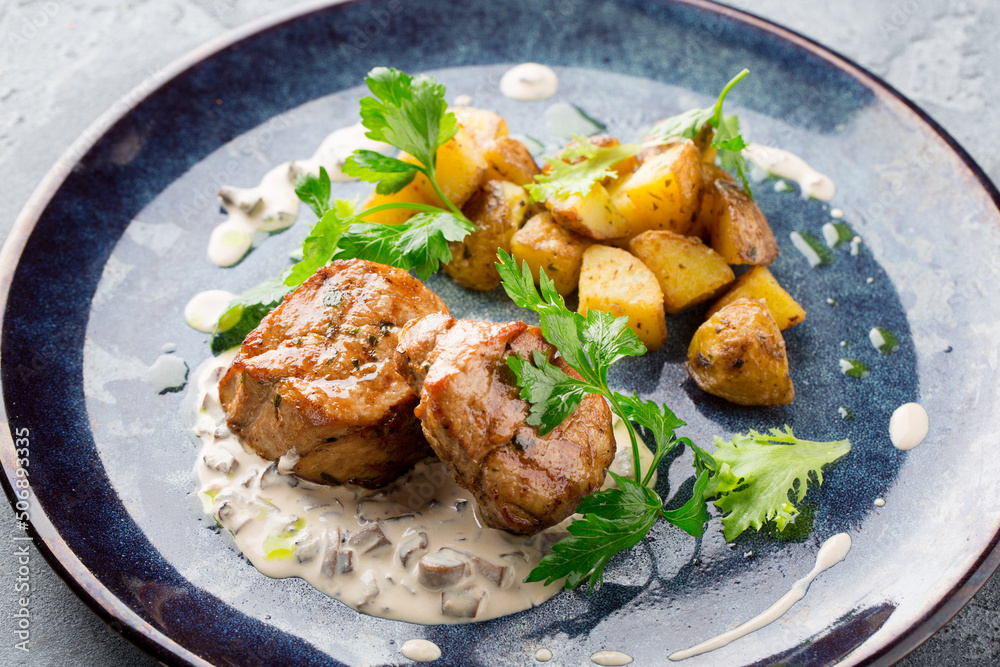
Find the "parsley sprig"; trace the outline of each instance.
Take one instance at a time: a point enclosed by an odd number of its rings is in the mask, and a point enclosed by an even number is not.
[[[295,191],[300,200],[311,208],[318,219],[302,246],[302,259],[276,279],[269,279],[235,299],[219,323],[238,323],[225,332],[220,325],[213,339],[213,350],[239,343],[282,298],[319,269],[337,258],[359,258],[414,271],[423,280],[453,258],[448,243],[461,240],[476,227],[444,194],[436,178],[436,151],[454,136],[459,128],[455,115],[447,111],[444,86],[428,75],[413,77],[395,69],[375,67],[365,81],[374,96],[361,99],[361,119],[369,138],[392,145],[409,154],[409,159],[392,158],[370,150],[357,150],[344,162],[343,173],[376,184],[375,191],[383,195],[396,194],[422,173],[444,205],[409,202],[390,202],[357,211],[353,202],[339,199],[330,204],[331,181],[323,166],[317,176],[307,172],[297,179]],[[405,209],[417,212],[407,222],[396,225],[378,224],[364,221],[373,214],[391,209]]]
[[[529,404],[528,424],[538,427],[540,434],[548,433],[573,412],[587,394],[601,394],[628,429],[635,479],[608,472],[618,487],[599,491],[584,498],[576,510],[582,517],[568,525],[569,536],[558,542],[524,581],[544,581],[547,585],[564,578],[567,591],[587,580],[590,592],[602,581],[605,566],[614,555],[640,542],[660,518],[699,538],[709,517],[706,503],[711,499],[723,514],[724,536],[731,541],[752,525],[759,530],[766,521],[773,521],[781,531],[793,517],[811,482],[822,484],[822,468],[845,455],[851,447],[848,441],[825,443],[798,440],[789,429],[735,436],[730,442],[715,438],[716,453],[710,454],[685,437],[678,437],[674,431],[685,425],[666,405],[613,391],[607,382],[610,365],[624,358],[641,355],[647,350],[628,325],[628,319],[590,309],[586,316],[568,310],[549,277],[540,269],[538,289],[526,262],[519,268],[511,256],[500,249],[497,266],[505,291],[517,305],[537,312],[544,338],[555,346],[563,360],[580,375],[580,380],[570,376],[536,350],[529,359],[514,354],[506,361],[516,377],[522,399]],[[695,482],[691,496],[680,508],[664,510],[664,500],[649,485],[660,462],[670,452],[686,445],[694,454]],[[641,465],[636,425],[651,433],[655,442],[653,461],[645,471]]]
[[[628,326],[628,319],[592,309],[585,316],[569,311],[544,270],[539,271],[540,295],[526,262],[518,269],[514,258],[500,249],[497,266],[505,291],[517,305],[537,312],[544,339],[555,346],[563,360],[582,377],[576,380],[548,361],[543,353],[535,350],[531,360],[512,354],[507,362],[521,388],[520,396],[531,405],[526,423],[537,427],[544,436],[573,412],[588,393],[602,395],[628,428],[635,480],[610,473],[619,488],[600,491],[585,498],[577,510],[584,518],[569,525],[570,537],[560,541],[525,580],[551,583],[565,576],[567,590],[588,579],[591,591],[602,579],[603,569],[610,557],[640,541],[661,517],[695,536],[700,536],[707,517],[704,499],[696,495],[677,511],[665,512],[661,498],[647,486],[660,460],[683,440],[677,438],[673,430],[685,424],[665,406],[615,392],[608,385],[608,370],[622,358],[643,355],[647,349]],[[643,472],[639,451],[639,443],[634,423],[652,432],[656,447],[653,465]]]
[[[717,149],[721,166],[730,171],[735,171],[741,181],[746,192],[752,197],[748,174],[749,168],[742,152],[747,146],[741,135],[739,119],[736,115],[723,115],[723,103],[730,90],[750,72],[745,68],[726,84],[713,107],[693,109],[658,122],[649,130],[649,135],[662,140],[678,137],[696,139],[708,124],[715,132],[710,145]]]

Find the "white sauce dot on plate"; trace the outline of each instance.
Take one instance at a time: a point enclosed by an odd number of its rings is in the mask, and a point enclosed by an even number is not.
[[[215,330],[216,324],[221,316],[228,309],[228,305],[235,296],[226,290],[207,290],[197,294],[189,300],[184,309],[184,317],[188,325],[197,330],[206,333],[211,333]]]
[[[604,666],[618,666],[627,665],[633,662],[633,658],[626,654],[618,651],[602,650],[591,655],[591,661],[596,664]]]
[[[926,437],[929,427],[929,419],[926,410],[918,404],[910,402],[903,405],[895,410],[890,420],[889,427],[890,439],[896,448],[902,450],[910,450],[920,444]]]
[[[885,505],[886,501],[882,498],[876,498],[874,501],[874,505],[877,507],[882,507]]]
[[[542,648],[537,650],[534,657],[536,661],[543,662],[547,662],[551,660],[553,656],[552,651],[546,648]]]
[[[239,262],[246,254],[252,246],[254,230],[240,218],[233,216],[215,227],[210,236],[208,247],[208,256],[211,262],[218,266],[225,267],[231,266]]]
[[[158,356],[154,363],[145,370],[145,380],[156,392],[160,394],[170,391],[178,391],[184,387],[186,383],[189,369],[186,363],[181,357],[169,353],[165,353]]]
[[[406,642],[402,645],[401,650],[402,654],[407,658],[416,662],[430,662],[436,660],[441,657],[441,650],[437,645],[430,641],[422,639],[413,639]]]
[[[525,101],[546,99],[554,95],[558,89],[558,78],[555,72],[547,66],[536,63],[523,63],[512,68],[503,75],[500,82],[500,90],[503,95],[512,99]]]

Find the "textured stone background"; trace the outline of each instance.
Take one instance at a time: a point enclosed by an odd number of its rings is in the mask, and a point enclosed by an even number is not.
[[[0,236],[4,236],[31,192],[66,147],[101,113],[154,71],[207,40],[286,5],[278,0],[155,0],[123,2],[108,0],[0,0]],[[843,54],[882,77],[922,107],[964,145],[995,182],[1000,182],[1000,7],[998,0],[729,0],[731,4],[794,29]],[[126,666],[152,663],[94,616],[34,551],[32,558],[32,637],[29,655],[14,649],[9,614],[13,612],[14,564],[6,546],[0,550],[0,664]],[[904,665],[1000,665],[1000,576],[991,580],[956,618],[900,664]],[[0,509],[0,536],[14,533],[12,514]]]

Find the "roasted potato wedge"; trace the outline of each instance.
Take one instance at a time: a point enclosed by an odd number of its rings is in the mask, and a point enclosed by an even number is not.
[[[701,194],[698,212],[695,222],[687,234],[704,239],[709,239],[712,230],[715,226],[716,221],[721,217],[724,203],[723,199],[715,185],[717,181],[722,181],[735,184],[735,180],[727,171],[716,165],[702,163],[701,168],[703,186]]]
[[[689,139],[668,146],[665,151],[646,160],[629,176],[616,182],[611,193],[611,202],[627,222],[629,237],[652,229],[667,230],[685,234],[691,228],[697,213],[702,183],[700,154],[694,144]]]
[[[484,155],[487,165],[486,180],[501,180],[511,182],[523,186],[533,181],[533,177],[541,172],[527,147],[519,141],[506,136],[502,136],[486,144],[483,149]]]
[[[482,153],[470,135],[460,126],[455,136],[439,148],[436,157],[436,178],[444,194],[451,202],[460,207],[477,191],[484,181],[487,165]],[[410,202],[444,206],[426,177],[418,173],[412,182],[393,195],[382,195],[373,191],[362,205],[364,209],[391,202]],[[413,211],[402,209],[393,209],[372,214],[365,221],[389,224],[398,224],[412,217]],[[416,158],[401,152],[398,159],[417,164]]]
[[[663,295],[655,276],[639,259],[622,249],[601,245],[593,245],[583,253],[579,285],[579,312],[585,315],[591,308],[611,313],[616,316],[629,316],[629,325],[649,350],[657,350],[665,342],[667,333],[663,305]]]
[[[518,185],[503,181],[492,180],[486,182],[481,190],[469,200],[463,208],[463,213],[478,227],[461,242],[453,242],[449,244],[452,254],[452,260],[443,266],[443,270],[458,284],[472,289],[484,291],[500,286],[501,279],[495,267],[498,247],[511,252],[511,239],[520,226],[524,218],[528,197],[524,189]]]
[[[554,221],[550,213],[544,212],[531,217],[513,236],[510,243],[511,251],[518,264],[523,261],[527,262],[535,278],[536,284],[539,280],[539,268],[543,269],[554,284],[558,292],[565,296],[576,290],[578,285],[583,254],[595,242],[591,239],[580,235],[566,229]]]
[[[623,237],[629,234],[629,224],[611,201],[608,191],[599,183],[595,183],[587,196],[573,195],[566,197],[550,196],[545,202],[555,221],[566,228],[595,240],[603,240]]]
[[[779,329],[783,331],[805,320],[806,312],[787,291],[783,289],[766,266],[755,266],[738,278],[731,288],[711,306],[706,316],[709,317],[727,305],[740,298],[762,299],[767,305]]]
[[[687,308],[713,298],[736,278],[731,268],[720,255],[705,245],[696,237],[685,236],[666,231],[651,231],[643,233],[631,240],[629,250],[648,267],[656,277],[664,296],[664,307],[667,314],[675,314]]]
[[[794,397],[794,388],[790,375],[784,340],[764,300],[741,298],[722,308],[698,328],[690,344],[686,369],[697,385],[706,392],[741,405],[780,405],[792,403]]]
[[[743,264],[766,265],[771,264],[779,255],[779,249],[771,229],[764,215],[756,204],[741,187],[729,181],[721,179],[715,181],[713,197],[719,197],[720,206],[717,219],[708,222],[710,229],[711,247],[731,264]]]
[[[484,148],[495,139],[508,135],[508,128],[505,119],[499,114],[493,111],[464,106],[450,109],[455,115],[459,124],[480,148]]]

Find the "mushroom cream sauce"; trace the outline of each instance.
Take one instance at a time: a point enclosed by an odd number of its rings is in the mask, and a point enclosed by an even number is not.
[[[471,493],[457,485],[442,462],[428,459],[383,489],[369,490],[351,485],[329,486],[311,483],[288,474],[298,458],[292,451],[276,462],[267,461],[251,451],[226,426],[217,386],[236,353],[235,349],[207,361],[196,373],[195,431],[202,443],[195,467],[203,508],[233,537],[238,548],[258,570],[273,578],[298,577],[354,608],[370,615],[423,624],[462,623],[489,619],[527,609],[551,598],[562,586],[522,582],[528,573],[564,534],[570,519],[534,536],[518,536],[482,526]],[[617,454],[610,468],[619,474],[632,476],[631,451],[625,426],[616,421]],[[642,464],[649,465],[653,455],[641,445]]]

